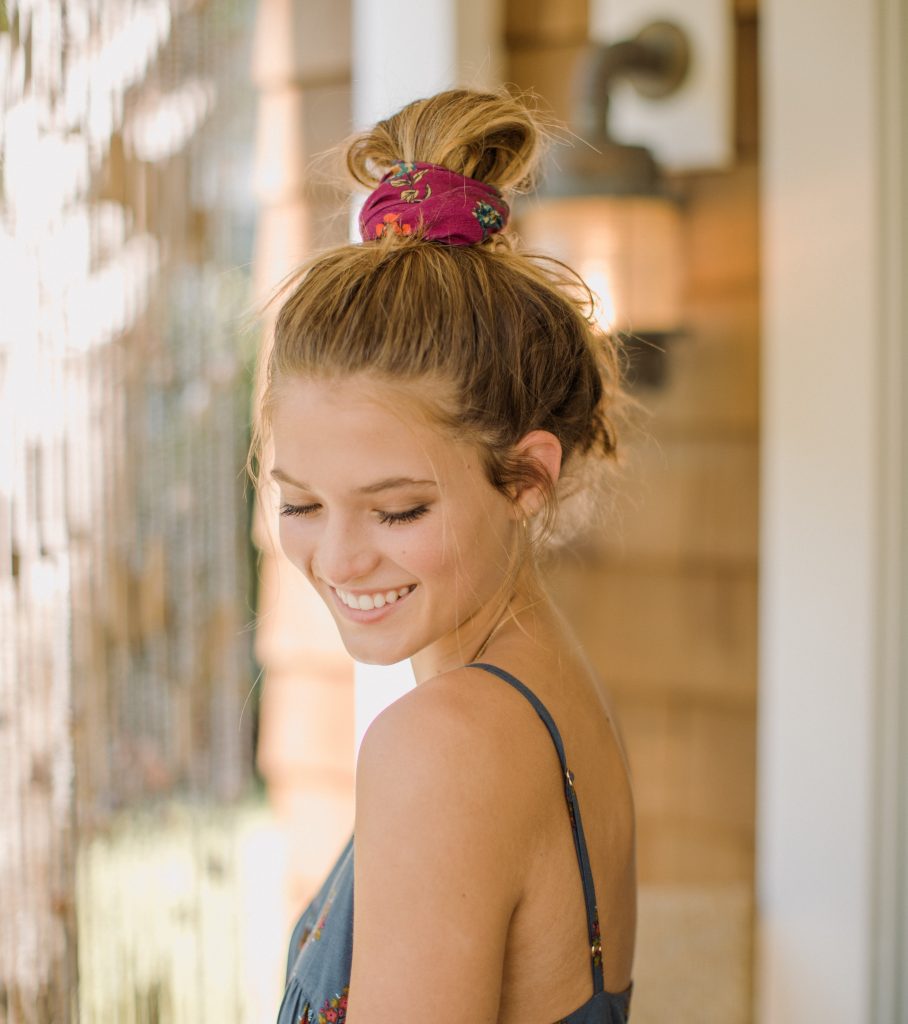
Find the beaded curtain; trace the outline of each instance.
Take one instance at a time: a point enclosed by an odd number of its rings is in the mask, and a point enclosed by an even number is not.
[[[207,997],[198,947],[204,931],[219,934],[225,977],[239,953],[226,912],[236,865],[234,834],[217,808],[230,808],[253,789],[254,706],[244,707],[255,678],[249,625],[253,606],[248,503],[242,476],[248,429],[250,332],[244,330],[255,209],[248,188],[255,107],[247,70],[253,4],[239,0],[13,0],[0,6],[0,908],[0,1021],[239,1020],[239,995],[226,988],[225,1010]],[[162,880],[147,873],[151,862],[170,873]],[[174,921],[155,917],[156,898]],[[179,893],[164,899],[159,882]]]

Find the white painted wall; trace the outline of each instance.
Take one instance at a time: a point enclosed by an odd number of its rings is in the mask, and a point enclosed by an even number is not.
[[[691,64],[685,80],[675,94],[654,100],[639,95],[629,82],[618,82],[612,93],[609,117],[610,129],[617,140],[649,147],[661,165],[676,172],[727,168],[734,163],[734,124],[735,108],[734,77],[734,10],[728,0],[589,0],[589,38],[610,44],[632,37],[653,21],[669,20],[686,32],[691,50]]]
[[[887,642],[881,609],[886,567],[899,553],[878,543],[905,468],[893,463],[894,402],[905,402],[888,384],[899,324],[887,312],[883,258],[897,225],[881,191],[894,160],[885,132],[889,65],[908,56],[885,45],[884,16],[902,0],[764,0],[761,6],[763,161],[763,326],[758,848],[758,1022],[768,1024],[895,1021],[901,1018],[873,1010],[882,1003],[874,990],[875,894],[878,826],[880,698],[894,681],[881,656]]]
[[[495,87],[501,83],[503,72],[503,0],[427,0],[417,5],[396,0],[353,0],[353,123],[360,129],[384,118],[412,100],[457,85],[479,88]],[[356,755],[368,724],[382,709],[415,685],[409,662],[391,666],[355,665],[355,721]]]

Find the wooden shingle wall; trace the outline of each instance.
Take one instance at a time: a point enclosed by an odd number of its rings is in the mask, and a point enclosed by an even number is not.
[[[639,830],[640,930],[637,965],[637,1020],[744,1022],[750,1020],[756,742],[759,365],[757,26],[757,0],[731,0],[736,24],[736,161],[731,169],[675,176],[673,184],[683,197],[685,271],[684,336],[668,341],[668,375],[663,387],[637,392],[649,412],[627,446],[622,496],[609,527],[592,541],[560,556],[547,571],[551,589],[614,695],[628,743],[635,783]],[[561,120],[569,121],[571,69],[585,37],[587,9],[583,1],[515,3],[507,7],[511,82],[539,93]]]

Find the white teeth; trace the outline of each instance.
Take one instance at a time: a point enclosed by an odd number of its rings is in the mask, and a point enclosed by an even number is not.
[[[350,594],[338,588],[336,592],[344,603],[349,607],[361,610],[370,610],[383,607],[386,603],[394,603],[415,588],[415,585],[402,587],[396,590],[391,590],[383,593],[379,592],[371,595],[356,595]]]

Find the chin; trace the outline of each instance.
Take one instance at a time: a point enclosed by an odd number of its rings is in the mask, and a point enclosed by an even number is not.
[[[342,638],[347,653],[358,663],[367,665],[388,666],[407,660],[416,652],[406,648],[396,649],[391,651],[377,650],[364,645],[361,647],[349,644]]]

